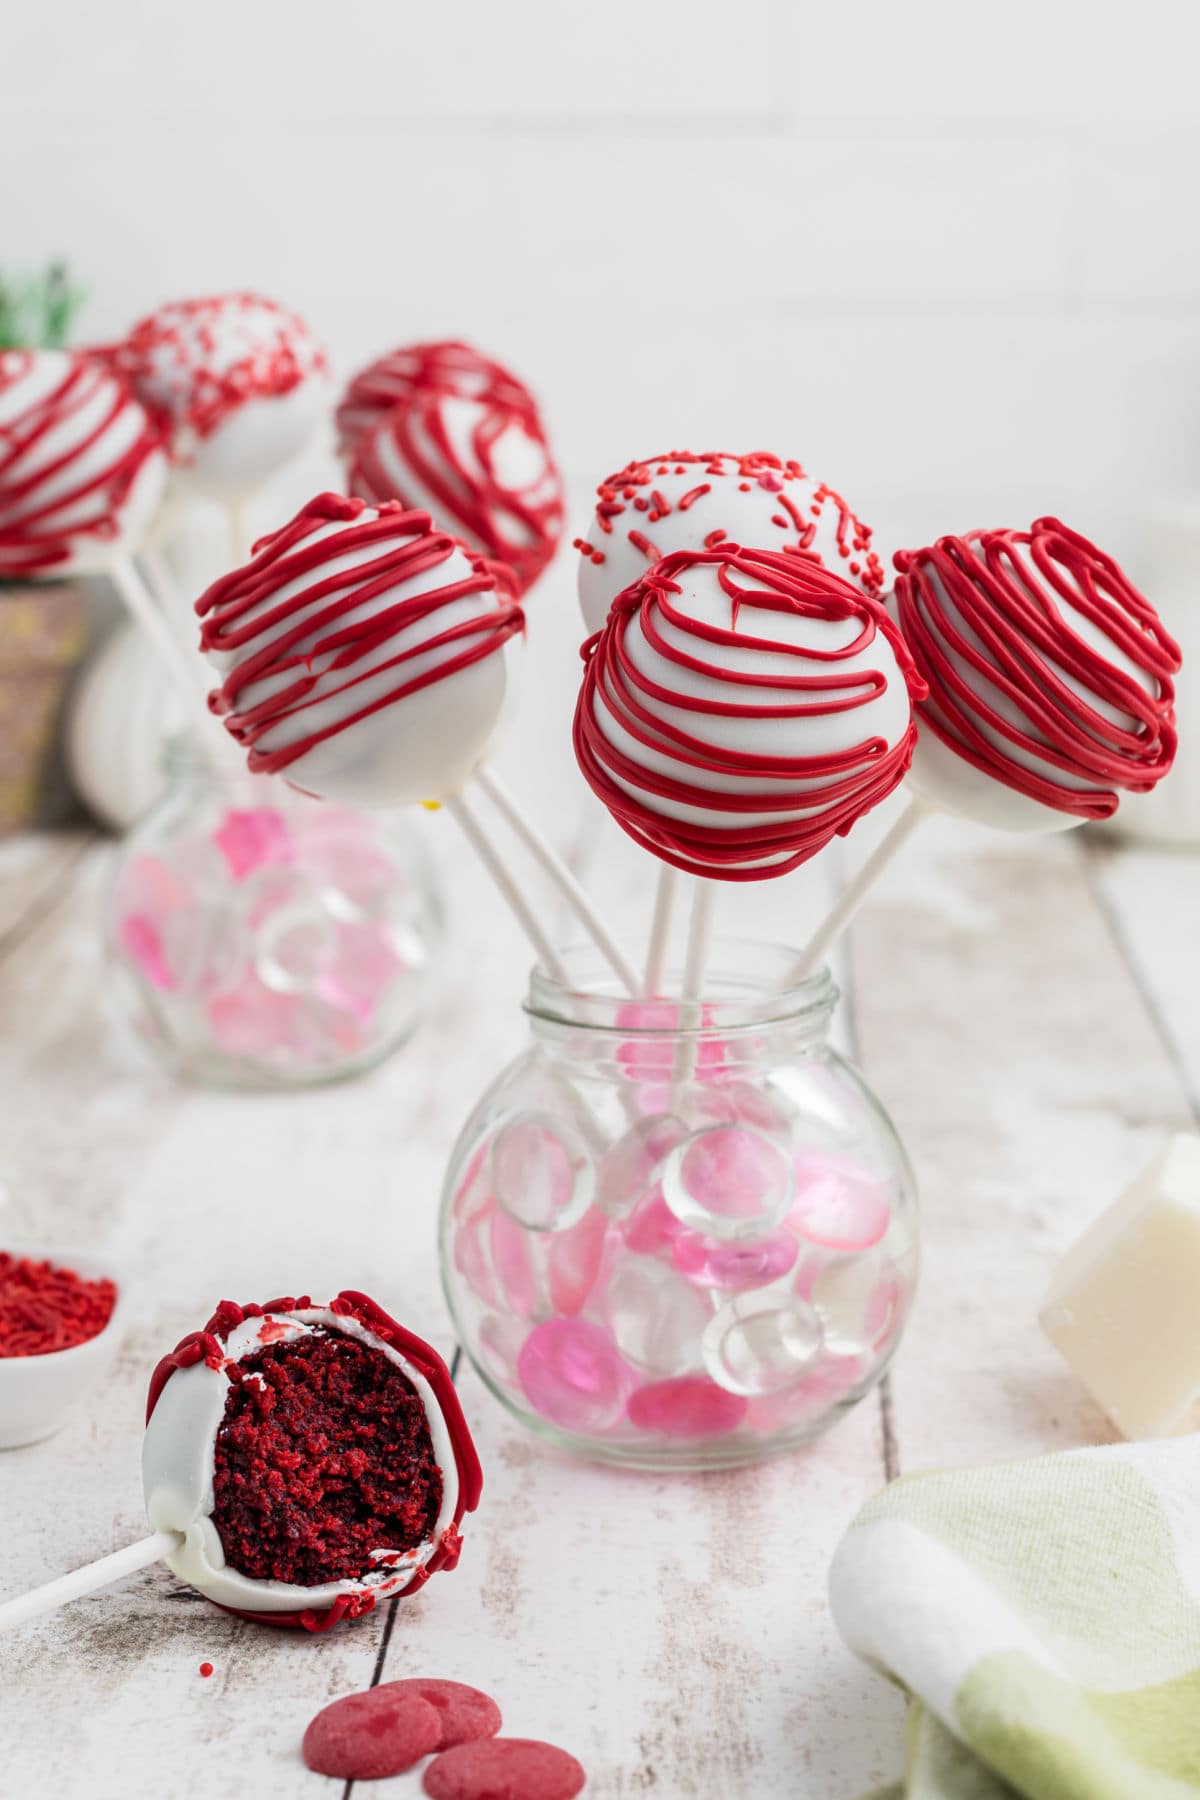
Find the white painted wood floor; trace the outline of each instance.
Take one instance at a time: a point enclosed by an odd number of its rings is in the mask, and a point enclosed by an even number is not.
[[[593,1800],[652,1795],[668,1800],[848,1800],[901,1770],[903,1702],[842,1649],[826,1610],[825,1567],[854,1510],[893,1473],[1104,1441],[1107,1428],[1033,1325],[1054,1257],[1175,1129],[1197,1119],[1200,1071],[1200,859],[1113,848],[1082,833],[1024,842],[937,826],[920,834],[855,928],[844,973],[859,1056],[906,1138],[922,1185],[925,1264],[915,1314],[887,1385],[815,1448],[763,1468],[699,1479],[608,1472],[563,1459],[509,1421],[464,1367],[460,1390],[483,1457],[487,1487],[456,1574],[354,1626],[320,1638],[266,1630],[219,1614],[158,1567],[0,1642],[0,1793],[8,1800],[226,1800],[233,1794],[316,1796],[336,1788],[303,1770],[297,1750],[305,1723],[325,1700],[407,1672],[462,1678],[499,1695],[509,1731],[563,1743],[586,1764]],[[520,1039],[519,973],[528,957],[445,828],[441,839],[456,882],[456,934],[436,1005],[413,1045],[367,1081],[288,1098],[187,1090],[145,1064],[108,1017],[96,919],[111,847],[86,837],[19,838],[0,849],[0,1237],[108,1247],[137,1274],[137,1322],[98,1404],[49,1443],[0,1456],[0,1594],[13,1594],[141,1534],[139,1455],[144,1388],[155,1358],[222,1298],[360,1284],[450,1354],[454,1352],[434,1265],[439,1172],[461,1116]],[[820,892],[774,883],[755,895],[753,928],[801,939]],[[650,871],[601,834],[600,886],[636,884],[648,920]],[[355,1797],[416,1795],[418,1779],[355,1785]]]

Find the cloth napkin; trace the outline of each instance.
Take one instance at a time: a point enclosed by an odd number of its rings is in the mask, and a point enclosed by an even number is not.
[[[1200,1797],[1200,1435],[1148,1444],[1125,1444],[964,1471],[920,1475],[897,1481],[863,1508],[836,1551],[829,1578],[833,1616],[848,1647],[911,1695],[906,1780],[887,1792],[897,1800],[1181,1800]]]

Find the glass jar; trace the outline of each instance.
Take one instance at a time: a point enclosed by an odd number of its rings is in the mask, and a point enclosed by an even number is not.
[[[535,971],[526,1003],[533,1043],[490,1086],[459,1136],[444,1186],[440,1229],[443,1283],[461,1341],[484,1382],[518,1419],[561,1445],[598,1460],[654,1468],[728,1467],[787,1451],[822,1431],[878,1383],[900,1339],[915,1286],[919,1251],[912,1171],[895,1129],[859,1073],[829,1043],[838,993],[827,971],[786,986],[797,953],[777,946],[717,942],[701,1003],[619,998],[588,957],[571,958],[571,990]]]
[[[442,914],[429,859],[417,829],[400,815],[360,812],[301,795],[276,778],[252,776],[239,761],[201,759],[191,740],[179,739],[167,746],[168,787],[122,844],[107,906],[107,945],[140,1034],[180,1077],[212,1085],[293,1088],[345,1078],[377,1064],[404,1042],[417,1025]]]

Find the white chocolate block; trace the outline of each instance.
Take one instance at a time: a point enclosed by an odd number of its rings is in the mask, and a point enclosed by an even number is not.
[[[1126,1439],[1170,1436],[1195,1424],[1194,1410],[1200,1399],[1200,1136],[1179,1134],[1112,1208],[1103,1214],[1062,1260],[1039,1316],[1041,1327]]]

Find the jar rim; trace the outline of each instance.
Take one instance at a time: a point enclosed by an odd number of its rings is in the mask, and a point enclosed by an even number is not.
[[[795,946],[719,935],[713,939],[704,989],[698,1002],[681,1002],[679,994],[681,967],[668,965],[661,995],[650,997],[629,996],[593,945],[569,947],[561,952],[570,980],[563,983],[538,966],[533,969],[523,1007],[533,1024],[644,1040],[735,1036],[768,1026],[799,1025],[820,1030],[832,1014],[840,993],[827,965],[798,981],[791,976],[802,952]],[[680,1017],[687,1004],[698,1006],[700,1016],[693,1025]],[[667,1013],[666,1017],[653,1018],[655,1007]],[[639,1009],[652,1016],[639,1018]]]

